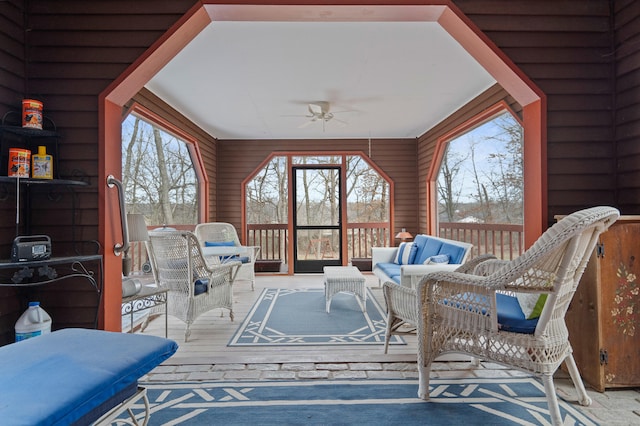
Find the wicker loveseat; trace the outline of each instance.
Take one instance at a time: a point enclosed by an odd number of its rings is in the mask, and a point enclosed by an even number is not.
[[[401,243],[399,247],[372,247],[372,272],[378,277],[380,284],[390,281],[403,286],[414,288],[423,276],[428,273],[438,271],[453,271],[469,259],[473,245],[467,243],[428,235],[418,234],[412,243]]]

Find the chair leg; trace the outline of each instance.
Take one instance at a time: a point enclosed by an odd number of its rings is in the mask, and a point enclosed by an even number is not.
[[[569,371],[570,376],[578,394],[578,401],[582,406],[588,406],[592,403],[592,399],[588,395],[585,388],[577,367],[575,360],[571,353],[565,358],[565,362]]]
[[[430,400],[429,392],[430,372],[431,363],[424,365],[422,361],[418,358],[418,368],[419,378],[418,397],[424,400]]]
[[[543,382],[549,410],[551,418],[552,424],[555,426],[561,425],[563,424],[560,412],[556,393],[552,374],[544,374],[542,377]]]
[[[185,336],[184,338],[185,344],[190,336],[191,332],[190,328],[190,324],[187,323],[185,330]]]
[[[388,314],[387,319],[387,323],[385,335],[384,350],[384,354],[388,354],[388,348],[390,340],[392,329],[392,325],[395,320],[395,317],[391,311],[389,311]]]

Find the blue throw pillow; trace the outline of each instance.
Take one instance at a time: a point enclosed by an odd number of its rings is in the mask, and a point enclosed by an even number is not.
[[[413,242],[404,242],[399,245],[394,262],[394,263],[402,265],[412,264],[416,254],[417,248]]]
[[[224,241],[220,242],[216,241],[205,241],[205,247],[211,247],[230,246],[235,246],[235,242],[233,241]]]
[[[424,264],[448,264],[449,262],[449,256],[445,254],[439,254],[441,255],[436,255],[428,257],[423,263]]]

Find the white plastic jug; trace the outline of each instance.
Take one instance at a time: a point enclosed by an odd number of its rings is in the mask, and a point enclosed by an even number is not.
[[[39,302],[29,302],[29,307],[20,317],[16,323],[15,328],[16,342],[51,332],[51,326],[52,322],[51,318],[44,309],[41,308]]]

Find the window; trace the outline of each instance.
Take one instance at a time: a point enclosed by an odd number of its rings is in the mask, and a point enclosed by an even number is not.
[[[156,125],[133,114],[129,114],[122,124],[122,172],[127,212],[144,214],[149,225],[169,225],[194,224],[198,222],[199,184],[193,161],[193,146]]]
[[[523,244],[524,198],[523,149],[523,127],[511,113],[502,108],[490,116],[465,129],[464,133],[458,133],[445,141],[446,149],[441,160],[436,182],[436,192],[438,215],[438,235],[466,241],[475,245],[476,254],[493,253],[503,258],[513,258],[521,253]]]

